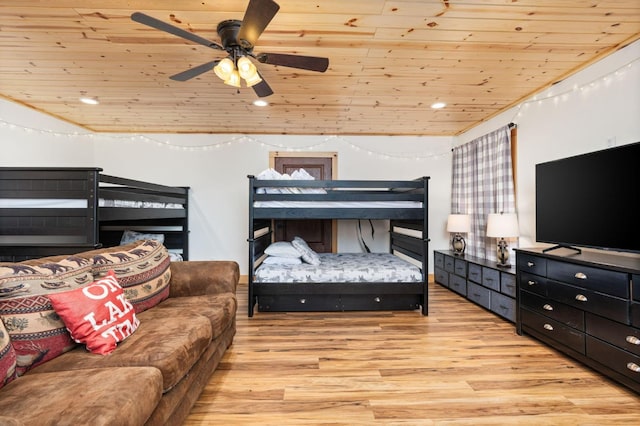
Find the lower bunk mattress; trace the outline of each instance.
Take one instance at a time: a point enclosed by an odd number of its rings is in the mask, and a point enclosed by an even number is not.
[[[289,312],[308,311],[414,310],[422,308],[422,314],[427,316],[427,288],[421,270],[413,264],[397,256],[387,253],[352,253],[326,254],[320,253],[320,265],[316,266],[306,263],[295,265],[278,265],[262,264],[256,271],[254,281],[250,285],[260,312]],[[253,315],[254,304],[249,302],[249,316]]]
[[[256,269],[254,282],[265,283],[356,283],[369,282],[400,283],[422,282],[423,278],[420,268],[401,258],[389,253],[319,253],[320,265],[314,265],[306,263],[292,265],[286,264],[267,264],[263,263]]]

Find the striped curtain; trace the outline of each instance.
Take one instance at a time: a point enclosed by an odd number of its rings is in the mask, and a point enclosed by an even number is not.
[[[515,199],[511,150],[510,129],[508,125],[453,149],[452,162],[452,180],[451,213],[469,214],[471,218],[471,230],[466,236],[466,254],[492,260],[497,260],[495,239],[486,237],[486,229],[487,217],[489,213],[515,213]],[[510,248],[517,247],[517,241],[508,241]],[[516,256],[510,256],[511,261]]]

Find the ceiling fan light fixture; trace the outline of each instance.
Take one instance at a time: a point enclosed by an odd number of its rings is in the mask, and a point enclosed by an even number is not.
[[[242,87],[241,86],[240,81],[241,83],[240,76],[238,70],[234,69],[231,73],[228,79],[225,80],[224,83],[231,86],[238,88]]]
[[[227,57],[219,61],[219,62],[213,69],[216,75],[222,80],[226,82],[231,76],[235,69],[235,65],[231,59]]]
[[[261,82],[262,80],[257,71],[256,67],[248,58],[243,56],[244,57],[239,58],[237,63],[239,75],[243,78],[246,82],[247,87],[251,87]]]
[[[245,78],[246,83],[247,87],[251,87],[263,81],[262,80],[262,79],[256,71],[253,75],[246,77]]]

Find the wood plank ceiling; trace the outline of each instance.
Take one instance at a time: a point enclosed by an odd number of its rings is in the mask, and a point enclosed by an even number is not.
[[[329,57],[329,70],[320,73],[258,63],[258,68],[275,93],[267,98],[270,106],[261,108],[251,105],[256,96],[252,89],[227,87],[212,71],[185,82],[170,81],[169,76],[206,62],[223,58],[225,54],[131,21],[130,15],[137,10],[218,43],[217,24],[225,19],[242,19],[249,0],[194,1],[142,0],[3,0],[0,4],[0,95],[93,131],[102,132],[227,133],[260,134],[304,134],[457,135],[624,46],[640,38],[640,0],[445,0],[322,0],[314,1],[276,0],[281,8],[257,42],[254,51]],[[96,97],[101,104],[91,107],[77,101],[82,96]],[[430,109],[431,103],[446,102],[444,109]]]

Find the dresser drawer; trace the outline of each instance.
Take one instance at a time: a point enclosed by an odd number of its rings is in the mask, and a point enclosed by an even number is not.
[[[482,283],[482,267],[479,265],[473,263],[469,263],[468,266],[468,280],[473,281],[473,282],[478,284]]]
[[[456,258],[454,261],[454,270],[455,274],[466,278],[467,270],[467,263],[465,260]]]
[[[548,317],[581,331],[585,331],[585,316],[584,311],[552,300],[547,299],[533,293],[522,291],[520,301],[522,306],[534,312]]]
[[[526,254],[519,253],[517,257],[517,266],[518,270],[531,273],[542,276],[547,276],[547,260],[543,258]]]
[[[457,275],[450,275],[449,286],[450,289],[464,296],[466,296],[467,291],[466,286],[467,288],[467,284],[466,279]]]
[[[635,381],[640,383],[640,356],[637,356],[609,344],[594,337],[587,336],[586,343],[586,355],[613,370]]]
[[[500,272],[497,270],[485,267],[482,267],[482,284],[486,287],[490,288],[496,291],[500,291]]]
[[[542,315],[533,312],[526,309],[521,309],[521,316],[523,327],[529,328],[541,336],[547,339],[551,339],[560,344],[568,347],[582,354],[585,354],[585,334],[554,320]]]
[[[434,278],[435,282],[444,286],[448,287],[449,285],[449,273],[442,269],[438,268],[434,268]]]
[[[444,269],[448,272],[453,273],[454,271],[454,258],[451,256],[444,255]]]
[[[510,298],[502,294],[493,292],[491,296],[491,311],[509,320],[510,321],[515,322],[516,314],[516,304],[515,299]]]
[[[632,294],[633,300],[640,302],[640,276],[639,274],[636,274],[632,275],[632,283],[633,281],[632,290]]]
[[[586,318],[586,328],[587,334],[591,335],[634,354],[640,357],[640,329],[621,324],[593,314],[587,313]]]
[[[444,254],[436,252],[434,252],[434,267],[443,269],[444,267]]]
[[[504,294],[508,295],[512,297],[516,297],[516,279],[514,275],[505,273],[500,271],[500,280],[501,284],[500,291]]]
[[[472,301],[486,308],[487,309],[491,309],[491,290],[471,282],[467,282],[467,298]]]
[[[565,284],[555,283],[548,286],[548,298],[564,303],[571,306],[609,318],[626,324],[630,324],[629,317],[629,304],[628,300],[623,299],[603,294],[593,291]]]
[[[626,273],[567,263],[551,260],[547,260],[547,278],[556,280],[581,287],[622,298],[630,298],[629,277]]]
[[[547,288],[548,286],[548,280],[543,277],[529,273],[521,272],[520,277],[520,288],[523,290],[529,291],[543,296],[547,296],[548,292]]]
[[[631,324],[635,327],[640,328],[640,303],[632,303],[631,305],[630,312],[630,316]]]

